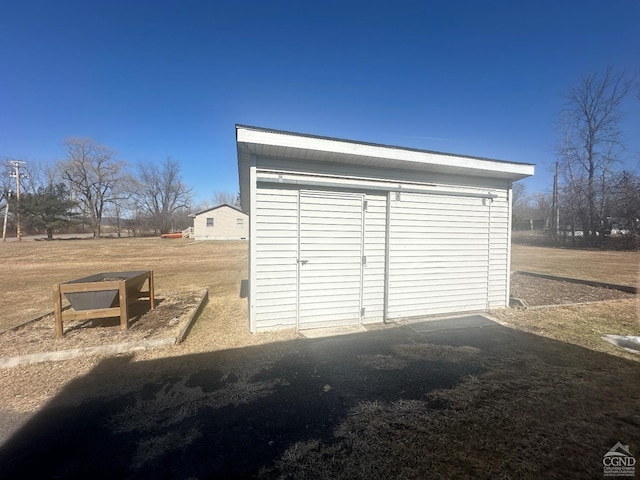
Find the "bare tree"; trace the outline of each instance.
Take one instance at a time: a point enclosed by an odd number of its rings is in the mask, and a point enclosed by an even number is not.
[[[533,195],[532,202],[533,203],[532,210],[533,212],[538,218],[549,219],[552,213],[552,198],[550,194],[545,192],[537,192]]]
[[[240,206],[240,202],[239,195],[226,191],[215,191],[212,197],[212,201],[215,206],[225,204],[238,207]]]
[[[138,184],[134,176],[125,173],[120,180],[114,187],[113,192],[113,201],[110,202],[105,210],[105,214],[109,215],[109,223],[116,231],[117,236],[120,237],[124,227],[123,220],[129,216],[133,215],[136,206],[134,197]]]
[[[640,233],[640,175],[628,171],[624,171],[616,175],[614,183],[614,190],[612,194],[611,224],[616,226],[622,231],[634,234]]]
[[[212,201],[204,199],[206,200],[201,201],[198,203],[191,206],[191,212],[198,212],[210,209],[212,206],[211,202]]]
[[[64,141],[67,152],[67,159],[58,163],[63,178],[68,184],[84,216],[89,219],[94,233],[94,237],[99,237],[101,232],[101,222],[103,214],[108,205],[120,200],[123,194],[120,186],[125,180],[125,162],[114,160],[114,152],[90,139],[71,138]]]
[[[531,218],[531,214],[529,206],[530,199],[526,192],[525,184],[519,183],[514,183],[512,186],[512,229],[517,230],[521,230],[529,228],[529,223]]]
[[[179,163],[169,156],[161,165],[153,164],[139,164],[138,169],[137,190],[134,196],[138,206],[149,219],[153,228],[160,233],[167,233],[175,228],[177,213],[188,208],[191,201],[191,189],[184,184],[181,176]]]
[[[55,165],[49,162],[41,161],[30,161],[21,169],[26,173],[21,183],[24,193],[36,193],[39,188],[46,187],[50,185],[58,184],[62,180],[58,170]]]
[[[564,131],[564,138],[558,149],[558,156],[564,181],[564,196],[570,203],[571,214],[579,219],[585,236],[594,239],[601,227],[603,217],[606,213],[606,191],[613,165],[623,151],[622,133],[619,128],[622,102],[631,91],[633,86],[633,79],[628,80],[623,73],[615,73],[609,66],[602,77],[595,74],[586,75],[578,85],[571,88],[566,96],[568,104],[562,113]]]

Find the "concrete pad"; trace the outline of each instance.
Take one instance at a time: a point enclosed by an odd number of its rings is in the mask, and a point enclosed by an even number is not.
[[[416,333],[425,333],[444,330],[486,327],[493,326],[497,326],[498,324],[485,315],[477,314],[472,315],[440,317],[427,319],[412,320],[405,325]]]
[[[301,336],[312,339],[315,338],[320,338],[359,333],[363,333],[367,331],[363,325],[357,325],[353,326],[337,327],[302,330],[299,332]]]
[[[609,342],[622,348],[632,353],[640,354],[640,336],[625,336],[615,335],[609,334],[602,337],[604,340]]]

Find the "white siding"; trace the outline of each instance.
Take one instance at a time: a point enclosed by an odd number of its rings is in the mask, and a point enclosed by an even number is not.
[[[386,218],[386,194],[376,194],[366,193],[365,198],[367,205],[364,215],[364,254],[366,258],[366,264],[363,268],[363,306],[365,310],[361,323],[369,323],[382,322],[384,313],[384,289]]]
[[[299,329],[355,325],[359,324],[361,307],[363,220],[363,194],[332,192],[300,191],[300,236],[299,299],[298,325]]]
[[[309,328],[379,322],[383,321],[385,248],[386,194],[364,194],[268,188],[257,188],[256,233],[256,279],[252,297],[254,305],[257,331],[288,327]],[[300,250],[299,258],[309,262],[298,267],[298,241]],[[360,308],[364,308],[365,316],[360,320]],[[366,265],[362,265],[362,255],[366,256]],[[367,202],[365,212],[363,200]]]
[[[483,310],[487,308],[489,245],[489,200],[473,197],[402,193],[397,195],[392,192],[390,219],[389,298],[388,313],[390,319],[464,311]]]
[[[396,191],[391,192],[389,242],[389,276],[385,277],[387,200],[389,181],[402,180],[408,175],[401,171],[362,172],[361,178],[368,178],[366,185],[355,179],[351,185],[339,175],[345,168],[332,170],[332,166],[324,164],[320,175],[298,175],[287,162],[269,158],[266,171],[264,159],[257,159],[258,174],[278,170],[289,175],[281,185],[272,181],[257,182],[254,225],[256,238],[251,301],[255,331],[287,327],[310,328],[325,326],[380,322],[384,320],[385,278],[388,282],[388,319],[393,320],[410,317],[490,309],[507,306],[509,255],[509,217],[508,183],[502,180],[438,175],[416,175],[414,184],[406,186],[429,190],[424,193],[401,191],[396,200]],[[385,172],[389,175],[377,181],[372,178]],[[368,184],[382,187],[380,191],[366,188]],[[298,258],[310,261],[305,265],[298,265]],[[344,182],[343,186],[336,187],[336,181]],[[367,206],[360,211],[363,200]]]
[[[298,237],[298,192],[294,190],[257,187],[256,191],[255,232],[255,280],[251,294],[255,318],[256,330],[266,330],[296,326],[297,318],[297,271]]]
[[[246,240],[249,236],[249,222],[248,215],[233,208],[226,206],[221,206],[196,214],[194,221],[194,233],[193,235],[196,240]],[[213,226],[207,226],[207,219],[213,219]],[[241,225],[238,224],[241,219]]]
[[[507,307],[508,305],[509,257],[510,243],[510,209],[507,191],[501,190],[494,193],[498,196],[492,201],[490,209],[491,217],[489,277],[488,309]]]

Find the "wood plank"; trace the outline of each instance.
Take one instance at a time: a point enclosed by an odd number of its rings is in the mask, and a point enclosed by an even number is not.
[[[101,291],[118,290],[119,286],[119,281],[100,281],[96,282],[80,283],[76,284],[70,283],[65,283],[59,284],[61,293],[65,294],[68,293],[79,293]]]
[[[55,329],[55,335],[57,339],[62,338],[63,334],[62,304],[62,301],[60,289],[60,285],[58,284],[53,286],[54,292],[54,307]]]
[[[64,321],[75,320],[95,319],[99,318],[120,317],[120,307],[114,307],[112,308],[107,308],[90,310],[86,310],[76,311],[72,309],[64,312],[62,316]]]
[[[119,282],[119,288],[120,320],[121,330],[128,330],[128,307],[126,281],[124,280]]]
[[[155,309],[155,292],[154,279],[154,275],[152,270],[150,270],[149,273],[148,283],[149,285],[149,291],[148,293],[150,301],[150,309]]]

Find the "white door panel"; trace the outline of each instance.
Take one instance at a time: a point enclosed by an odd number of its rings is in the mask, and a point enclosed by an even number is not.
[[[348,194],[329,192],[315,192],[301,191],[300,196],[298,322],[299,329],[338,326],[357,325],[360,321],[362,289],[363,196],[359,194]]]

